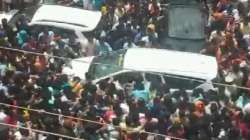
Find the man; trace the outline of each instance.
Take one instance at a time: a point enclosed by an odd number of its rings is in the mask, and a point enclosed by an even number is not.
[[[2,19],[1,23],[2,21],[2,26],[6,34],[6,35],[8,38],[9,44],[10,42],[13,46],[15,43],[15,34],[12,28],[8,25],[7,20],[5,17],[4,19]]]
[[[158,41],[158,35],[155,29],[155,25],[153,24],[149,24],[147,27],[147,35],[141,38],[143,39],[140,39],[146,43],[145,46],[149,48],[152,46],[152,42],[157,41]]]
[[[86,39],[88,39],[88,43],[86,47],[87,48],[82,48],[82,52],[84,52],[86,56],[94,56],[95,54],[96,47],[95,49],[96,45],[96,41],[98,41],[93,37],[95,36],[91,35]]]
[[[246,20],[248,19],[244,19],[242,23],[240,23],[240,28],[241,32],[245,35],[250,34],[250,23]]]
[[[13,4],[12,0],[3,0],[2,5],[3,3],[2,7],[3,5],[3,10],[6,11],[8,11],[12,9],[13,8]]]
[[[49,31],[49,29],[48,28],[44,28],[44,30],[43,31],[39,33],[38,38],[38,40],[41,40],[41,38],[44,38],[47,44],[50,44],[51,42],[54,38],[54,32],[53,31]]]
[[[123,45],[123,49],[134,48],[136,48],[137,47],[133,41],[134,40],[130,37],[126,37],[126,41]]]
[[[100,55],[108,53],[112,51],[112,49],[110,45],[105,41],[105,33],[101,33],[101,35],[99,41],[98,43],[97,41],[96,50],[95,52],[98,54],[96,55]]]

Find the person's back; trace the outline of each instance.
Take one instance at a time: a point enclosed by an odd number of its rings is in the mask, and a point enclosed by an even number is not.
[[[3,20],[2,18],[2,25],[7,37],[8,37],[8,40],[13,46],[15,42],[15,34],[11,27],[8,25],[7,20],[5,17]]]
[[[150,101],[149,100],[149,91],[147,87],[144,86],[146,86],[145,82],[144,85],[142,81],[136,81],[136,83],[133,90],[131,94],[131,96],[137,99],[142,99],[146,102]]]
[[[105,54],[111,51],[112,51],[112,49],[108,43],[101,39],[100,39],[96,46],[96,51],[94,51],[98,54],[97,55]]]

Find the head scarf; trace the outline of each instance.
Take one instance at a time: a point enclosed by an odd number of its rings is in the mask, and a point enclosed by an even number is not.
[[[26,42],[28,38],[28,34],[25,30],[21,30],[18,34],[17,36],[18,44],[19,45],[22,47],[25,42]]]

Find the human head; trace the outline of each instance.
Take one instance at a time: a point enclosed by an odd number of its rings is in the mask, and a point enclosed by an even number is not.
[[[151,33],[155,32],[155,25],[153,24],[149,24],[147,27],[148,34],[149,33]]]
[[[204,111],[204,107],[205,107],[204,103],[200,100],[199,100],[195,102],[195,109],[198,111]]]
[[[3,17],[2,22],[3,27],[7,26],[7,20],[8,19],[4,18]]]

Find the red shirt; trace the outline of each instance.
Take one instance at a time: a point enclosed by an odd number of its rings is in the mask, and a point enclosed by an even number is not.
[[[248,125],[245,123],[244,122],[240,122],[238,125],[238,127],[241,131],[243,138],[248,140],[249,130]]]

